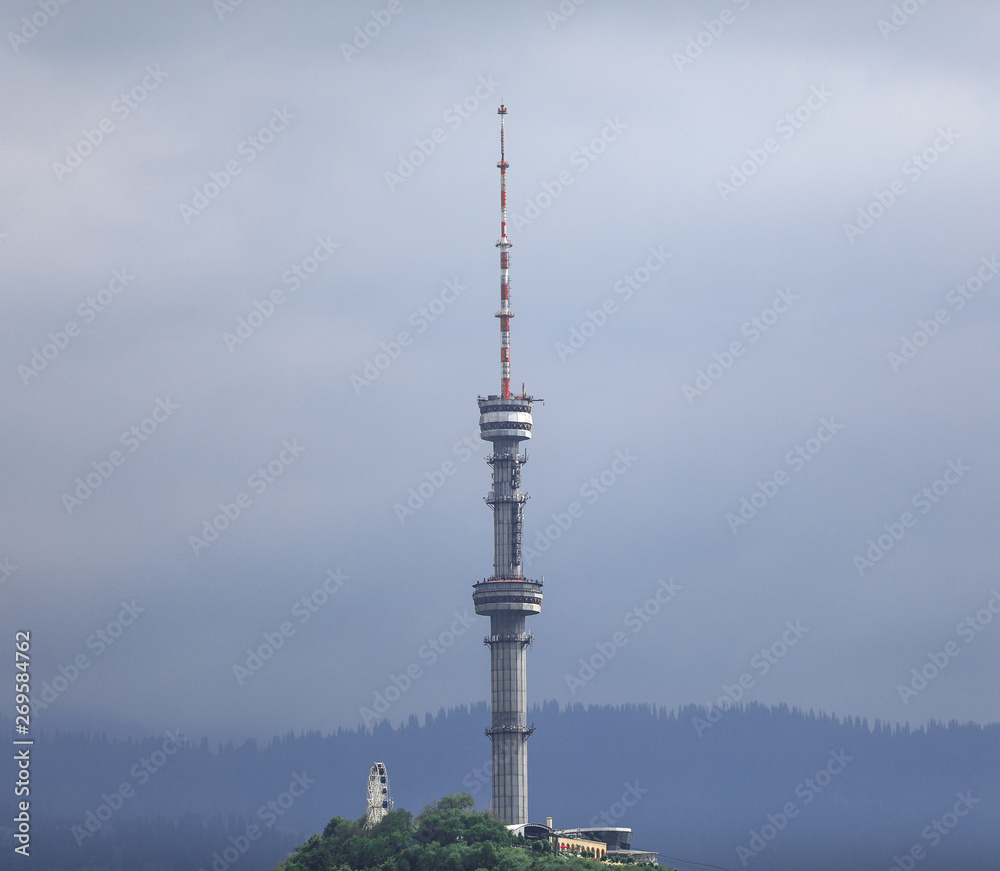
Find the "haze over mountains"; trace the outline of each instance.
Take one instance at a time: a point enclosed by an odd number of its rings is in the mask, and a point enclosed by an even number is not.
[[[995,871],[1000,827],[1000,777],[994,762],[1000,755],[1000,726],[948,724],[913,730],[757,705],[726,711],[706,728],[708,710],[693,707],[670,713],[641,706],[559,709],[551,702],[531,712],[537,728],[529,749],[531,818],[553,817],[557,828],[594,824],[632,826],[635,847],[660,851],[662,863],[689,868],[671,856],[730,869],[841,871],[846,867],[882,871],[918,848],[920,871]],[[383,723],[370,732],[342,730],[328,737],[315,733],[212,747],[175,732],[141,741],[61,734],[44,736],[35,750],[36,852],[26,869],[116,867],[113,856],[131,851],[164,871],[209,869],[215,853],[243,844],[237,871],[265,871],[336,815],[354,819],[363,815],[367,769],[373,760],[386,762],[395,804],[417,814],[423,805],[451,792],[469,792],[483,809],[489,800],[489,742],[481,734],[489,712],[483,704],[439,713],[420,727],[414,719],[397,730]],[[86,821],[105,816],[89,835]],[[119,802],[125,784],[135,793]],[[5,833],[3,863],[11,856]]]

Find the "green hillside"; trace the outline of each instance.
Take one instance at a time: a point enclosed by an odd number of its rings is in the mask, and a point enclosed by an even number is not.
[[[514,838],[501,820],[489,813],[472,811],[473,799],[469,794],[454,794],[425,807],[415,821],[406,810],[391,811],[371,830],[365,830],[361,823],[334,816],[321,835],[315,835],[295,850],[275,871],[434,871],[594,871],[594,859],[575,856],[553,856],[549,842],[535,842],[529,845]]]

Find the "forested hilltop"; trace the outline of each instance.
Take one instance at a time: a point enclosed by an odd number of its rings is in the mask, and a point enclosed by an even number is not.
[[[314,835],[273,871],[594,871],[594,860],[580,857],[554,856],[549,841],[539,841],[527,844],[514,838],[500,819],[488,813],[471,811],[473,800],[470,794],[453,794],[425,807],[416,820],[405,810],[391,811],[370,830],[364,830],[361,820],[353,822],[337,816],[328,823],[321,835]]]

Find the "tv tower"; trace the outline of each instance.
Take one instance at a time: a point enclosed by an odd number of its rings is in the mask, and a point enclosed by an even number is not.
[[[494,450],[487,460],[492,469],[492,489],[484,499],[494,513],[494,575],[474,585],[473,597],[476,613],[490,617],[490,634],[484,640],[491,654],[491,726],[485,731],[492,743],[492,810],[508,824],[527,823],[527,739],[535,728],[527,725],[526,674],[526,650],[533,638],[525,632],[525,617],[541,612],[542,582],[525,578],[520,564],[523,510],[527,497],[520,492],[520,471],[527,457],[519,452],[519,442],[531,438],[533,396],[510,394],[510,319],[508,270],[510,242],[507,236],[506,207],[506,168],[504,133],[505,106],[500,105],[500,151],[501,236],[496,245],[500,250],[500,332],[501,381],[499,394],[478,398],[481,438],[491,442]]]

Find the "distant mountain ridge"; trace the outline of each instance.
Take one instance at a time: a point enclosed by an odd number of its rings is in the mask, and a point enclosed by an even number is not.
[[[661,851],[663,863],[687,867],[672,856],[729,869],[870,869],[874,871],[995,870],[1000,864],[1000,725],[940,724],[914,729],[754,704],[718,713],[694,706],[671,712],[644,706],[560,708],[551,702],[531,711],[537,730],[529,742],[530,808],[533,821],[553,816],[556,827],[602,824],[632,826],[634,847]],[[341,730],[326,736],[313,732],[211,748],[206,740],[195,744],[176,734],[138,740],[113,740],[100,735],[42,734],[36,741],[32,774],[33,861],[18,863],[20,869],[131,868],[101,857],[129,839],[131,853],[148,843],[150,870],[265,871],[336,815],[355,819],[364,813],[367,768],[375,759],[387,764],[395,805],[417,813],[424,804],[454,792],[469,792],[483,809],[489,800],[490,746],[482,731],[490,717],[485,704],[439,712],[420,727],[415,718],[396,730],[384,722],[370,732]],[[0,820],[1,869],[12,857],[9,823]]]

